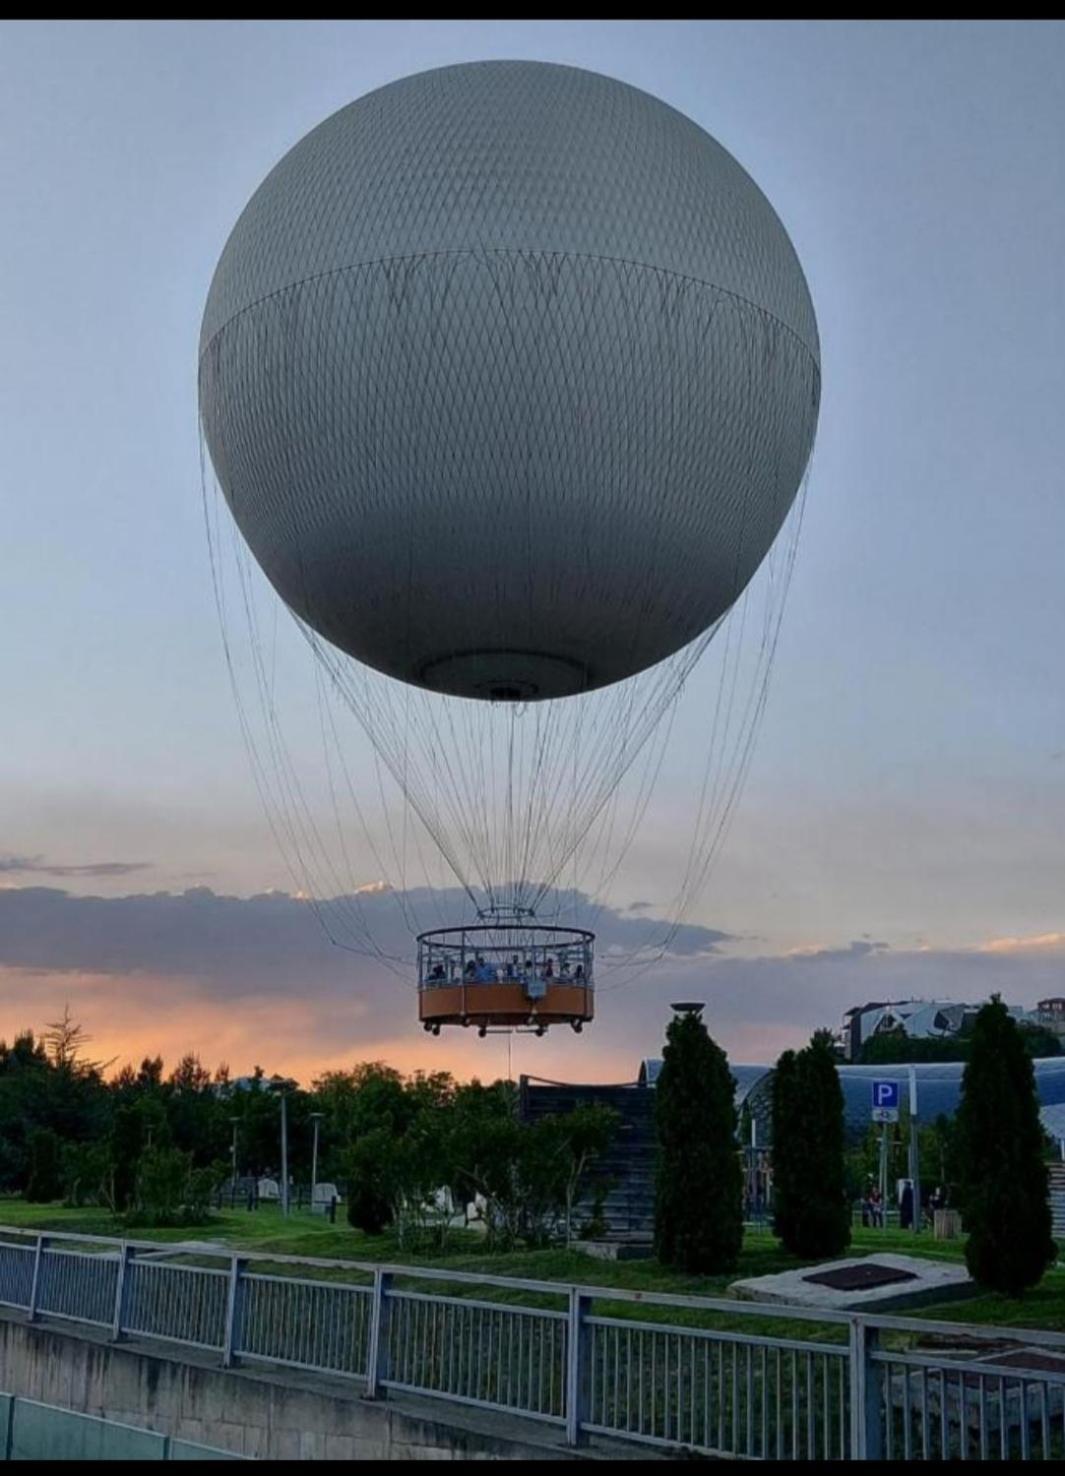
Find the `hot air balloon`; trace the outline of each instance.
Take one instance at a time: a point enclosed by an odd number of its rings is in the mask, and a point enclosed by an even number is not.
[[[595,966],[592,930],[548,921],[537,909],[582,846],[776,539],[804,478],[817,422],[820,380],[817,325],[803,273],[785,230],[758,187],[723,147],[681,113],[634,87],[587,71],[542,62],[488,62],[445,67],[388,84],[326,118],[277,163],[238,218],[213,277],[202,324],[199,375],[201,427],[221,491],[243,540],[363,728],[406,804],[469,898],[470,915],[419,936],[418,985],[422,1023],[542,1028],[591,1019]]]

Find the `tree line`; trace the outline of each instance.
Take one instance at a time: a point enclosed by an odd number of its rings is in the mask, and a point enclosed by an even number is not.
[[[444,1246],[469,1202],[478,1206],[490,1246],[533,1245],[595,1232],[604,1185],[597,1188],[595,1170],[616,1129],[616,1113],[594,1105],[532,1124],[521,1122],[515,1088],[508,1082],[458,1084],[449,1073],[416,1074],[407,1079],[380,1062],[325,1073],[306,1089],[256,1068],[251,1078],[235,1083],[225,1065],[212,1072],[190,1054],[167,1074],[159,1056],[126,1066],[108,1079],[108,1064],[90,1059],[86,1034],[67,1012],[37,1037],[29,1030],[0,1045],[0,1192],[21,1193],[31,1201],[103,1206],[130,1224],[203,1223],[220,1186],[227,1180],[277,1176],[280,1171],[280,1091],[286,1096],[288,1164],[292,1180],[306,1184],[311,1178],[315,1115],[319,1122],[317,1179],[342,1187],[352,1225],[371,1234],[393,1229],[402,1246]]]

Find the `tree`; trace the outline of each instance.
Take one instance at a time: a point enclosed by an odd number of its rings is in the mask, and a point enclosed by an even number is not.
[[[58,1070],[68,1070],[74,1073],[101,1073],[110,1063],[92,1062],[82,1059],[82,1052],[91,1039],[81,1024],[72,1018],[68,1002],[64,1007],[63,1018],[47,1024],[42,1038],[51,1061]]]
[[[850,1212],[846,1179],[844,1105],[831,1033],[819,1030],[801,1052],[786,1051],[781,1057],[774,1072],[772,1096],[773,1137],[772,1142],[774,1230],[786,1248],[803,1259],[821,1259],[840,1255],[850,1243]]]
[[[590,1181],[591,1171],[609,1148],[616,1134],[620,1119],[620,1115],[608,1106],[584,1102],[560,1119],[562,1135],[559,1178],[564,1210],[565,1238],[568,1247],[574,1238],[574,1213],[579,1195],[584,1189],[596,1187]]]
[[[655,1215],[655,1248],[659,1261],[690,1273],[717,1274],[735,1269],[742,1242],[742,1170],[736,1140],[737,1122],[734,1101],[734,1084],[724,1052],[712,1041],[696,1010],[676,1014],[668,1027],[661,1071],[657,1080],[655,1114],[658,1142]]]
[[[341,1115],[353,1137],[343,1163],[348,1187],[348,1222],[369,1234],[379,1234],[394,1221],[403,1203],[415,1193],[412,1181],[417,1164],[419,1171],[425,1157],[404,1142],[418,1114],[431,1110],[435,1090],[420,1076],[405,1084],[399,1072],[380,1063],[365,1063],[349,1073],[332,1073],[315,1084],[318,1096]],[[438,1185],[448,1182],[447,1164],[440,1162]]]
[[[1057,1252],[1052,1238],[1047,1175],[1033,1068],[1019,1031],[997,994],[979,1011],[973,1030],[971,1055],[962,1078],[962,1096],[956,1123],[956,1163],[963,1220],[967,1230],[966,1261],[970,1272],[981,1285],[1015,1297],[1039,1282]]]
[[[113,1207],[113,1167],[110,1141],[92,1143],[63,1143],[61,1161],[65,1205],[71,1207],[80,1207],[87,1204],[105,1204]]]
[[[1050,1027],[1023,1021],[1018,1026],[1026,1053],[1033,1059],[1055,1057],[1062,1054],[1062,1040]]]
[[[190,1157],[179,1149],[161,1146],[153,1146],[144,1152],[138,1164],[133,1205],[127,1212],[127,1222],[132,1225],[167,1226],[177,1224],[180,1219],[185,1190],[191,1167]]]
[[[912,1037],[899,1029],[873,1035],[862,1046],[859,1059],[862,1064],[887,1064],[931,1062],[965,1062],[971,1057],[972,1031],[945,1037]],[[1049,1027],[1023,1020],[1018,1026],[1026,1053],[1033,1058],[1055,1057],[1061,1054],[1061,1041]]]
[[[112,1208],[116,1213],[125,1211],[134,1203],[139,1173],[143,1158],[150,1150],[170,1147],[170,1136],[164,1107],[156,1091],[150,1091],[145,1095],[136,1098],[115,1109],[111,1138],[111,1190]]]
[[[30,1171],[29,1139],[35,1129],[50,1129],[62,1141],[80,1142],[93,1141],[106,1136],[110,1106],[108,1091],[95,1065],[77,1060],[76,1041],[81,1038],[80,1029],[66,1018],[38,1041],[30,1031],[18,1035],[10,1046],[0,1041],[0,1188],[10,1191],[26,1189]],[[62,1026],[67,1041],[73,1035],[76,1046],[68,1050],[54,1032]]]
[[[392,1221],[394,1192],[394,1161],[392,1155],[393,1137],[387,1129],[377,1129],[362,1135],[349,1149],[345,1164],[345,1176],[347,1183],[347,1218],[352,1227],[370,1235],[380,1235]]]
[[[28,1141],[29,1153],[29,1174],[25,1195],[26,1199],[33,1202],[50,1202],[62,1197],[62,1186],[60,1168],[60,1139],[51,1128],[38,1128],[31,1133]]]
[[[860,1064],[887,1064],[931,1062],[960,1062],[968,1059],[970,1042],[968,1038],[957,1035],[945,1037],[913,1037],[900,1028],[877,1033],[863,1043],[859,1056]]]

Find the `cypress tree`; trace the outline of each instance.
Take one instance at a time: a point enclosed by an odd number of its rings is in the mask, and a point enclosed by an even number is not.
[[[1033,1068],[1020,1031],[997,994],[979,1011],[974,1026],[969,1060],[962,1077],[962,1097],[957,1117],[957,1164],[963,1221],[968,1232],[966,1262],[971,1275],[984,1287],[1015,1296],[1039,1282],[1055,1255],[1048,1195],[1048,1179]]]
[[[736,1139],[735,1085],[724,1053],[709,1036],[697,1010],[691,1009],[676,1015],[668,1027],[662,1068],[656,1084],[655,1115],[658,1144],[655,1213],[655,1251],[660,1262],[694,1274],[719,1274],[736,1268],[742,1243],[742,1172]]]
[[[786,1248],[803,1259],[820,1259],[841,1255],[851,1241],[850,1212],[846,1189],[844,1103],[830,1033],[819,1030],[802,1052],[785,1051],[778,1062],[773,1080],[772,1101],[773,1141],[772,1145],[774,1230]]]
[[[798,1208],[801,1202],[805,1155],[797,1135],[791,1130],[798,1107],[798,1069],[796,1052],[788,1049],[778,1058],[771,1083],[772,1190],[773,1226],[775,1235],[790,1249],[796,1240]]]

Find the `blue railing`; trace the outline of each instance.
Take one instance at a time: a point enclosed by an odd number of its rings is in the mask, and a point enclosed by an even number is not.
[[[214,1250],[79,1236],[55,1236],[0,1229],[0,1302],[32,1319],[59,1318],[107,1328],[114,1339],[137,1337],[215,1351],[224,1367],[243,1362],[287,1366],[356,1380],[371,1399],[402,1391],[453,1404],[502,1411],[561,1429],[571,1445],[602,1434],[669,1450],[759,1459],[1060,1459],[1065,1450],[1065,1333],[1029,1331],[510,1278],[476,1273]],[[932,1351],[927,1342],[954,1338],[955,1348]]]

